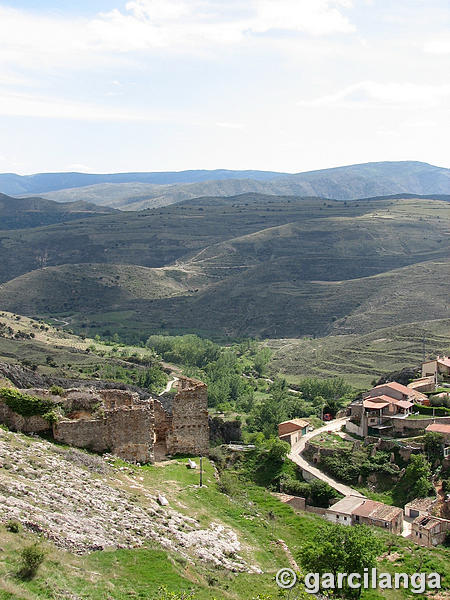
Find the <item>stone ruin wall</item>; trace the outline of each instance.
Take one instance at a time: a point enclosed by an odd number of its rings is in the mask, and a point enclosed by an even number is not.
[[[16,413],[4,403],[0,401],[0,423],[6,425],[11,430],[26,433],[39,433],[51,430],[51,427],[48,421],[37,415],[26,417]]]
[[[168,455],[182,453],[197,455],[206,455],[209,450],[209,429],[207,403],[207,386],[202,382],[186,378],[180,378],[178,392],[174,398],[171,411],[166,411],[161,402],[156,399],[142,400],[137,393],[124,390],[67,389],[64,397],[52,396],[48,390],[28,389],[22,391],[29,394],[54,399],[57,405],[63,405],[66,417],[53,425],[53,439],[72,446],[83,448],[96,452],[110,452],[125,460],[143,463],[154,462],[154,444],[163,444]],[[0,401],[0,421],[13,430],[26,433],[47,431],[52,428],[41,416],[25,417],[17,414]]]
[[[207,385],[197,380],[185,378],[180,378],[178,392],[173,400],[172,411],[172,425],[167,434],[166,442],[167,446],[167,452],[171,454],[184,453],[198,455],[206,455],[209,450],[209,431]]]
[[[100,390],[91,395],[91,408],[96,407],[98,413],[89,415],[86,411],[90,408],[86,403],[86,393],[76,396],[68,394],[68,410],[80,418],[64,419],[53,426],[53,434],[55,439],[73,446],[85,448],[98,452],[110,452],[119,457],[129,461],[144,463],[153,462],[154,420],[154,413],[153,400],[141,401],[137,394],[120,390]]]

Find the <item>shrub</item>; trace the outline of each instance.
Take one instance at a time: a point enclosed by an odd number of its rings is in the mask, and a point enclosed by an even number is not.
[[[56,385],[52,385],[50,389],[51,394],[54,395],[60,396],[64,396],[65,392],[64,388],[63,388],[60,386]]]
[[[21,393],[19,391],[6,388],[0,388],[0,399],[13,411],[25,417],[37,415],[43,415],[48,412],[54,407],[54,403],[50,400],[40,398]]]
[[[6,524],[6,530],[12,533],[19,533],[21,527],[19,522],[15,520],[9,520]]]
[[[39,545],[35,543],[23,549],[20,554],[20,567],[18,575],[21,579],[32,579],[36,575],[37,571],[45,558],[45,553],[43,549],[39,547]]]
[[[223,493],[232,497],[239,495],[240,491],[238,479],[235,475],[225,471],[221,475],[220,480],[218,484],[219,490]]]
[[[426,415],[445,416],[450,416],[450,408],[441,407],[437,407],[422,405],[414,405],[414,410],[422,414]]]

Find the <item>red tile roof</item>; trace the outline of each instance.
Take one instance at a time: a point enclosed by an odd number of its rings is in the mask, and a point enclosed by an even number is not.
[[[379,385],[374,388],[375,390],[379,388],[386,387],[388,387],[396,390],[406,395],[411,395],[412,390],[409,388],[403,385],[396,382],[390,382],[383,384]]]
[[[363,404],[364,408],[374,409],[378,409],[379,410],[384,408],[390,404],[387,402],[376,402],[370,399],[368,399],[363,401]]]
[[[436,432],[446,434],[450,434],[450,424],[446,424],[434,423],[432,424],[431,424],[426,427],[426,431]]]

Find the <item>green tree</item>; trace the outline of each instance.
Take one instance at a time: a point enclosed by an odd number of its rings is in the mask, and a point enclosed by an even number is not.
[[[321,526],[311,542],[305,545],[302,549],[300,555],[302,565],[305,571],[322,574],[331,573],[336,577],[337,573],[358,573],[363,574],[365,568],[369,569],[376,566],[376,560],[383,550],[383,544],[370,529],[364,526],[346,527],[341,525],[327,524]],[[359,597],[362,590],[352,590],[348,588],[343,588],[341,596],[346,597]]]
[[[428,458],[430,460],[433,462],[442,458],[444,442],[444,436],[437,432],[427,432],[424,437],[424,448]]]
[[[417,455],[412,455],[409,463],[402,477],[393,490],[393,496],[397,505],[402,505],[416,498],[431,496],[435,494],[434,488],[431,482],[431,465],[422,453]]]
[[[254,367],[255,370],[260,377],[266,373],[267,367],[272,355],[271,349],[264,347],[256,353],[253,359]]]
[[[21,579],[32,579],[36,575],[37,571],[45,558],[45,553],[37,543],[24,547],[20,554],[20,565],[18,575]]]

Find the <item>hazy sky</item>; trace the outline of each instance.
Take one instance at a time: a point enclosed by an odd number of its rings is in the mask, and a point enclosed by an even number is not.
[[[92,172],[174,170],[202,168],[251,168],[294,172],[375,160],[421,160],[449,168],[450,40],[450,4],[446,0],[101,0],[0,0],[0,172],[29,173],[43,171],[79,170]]]

